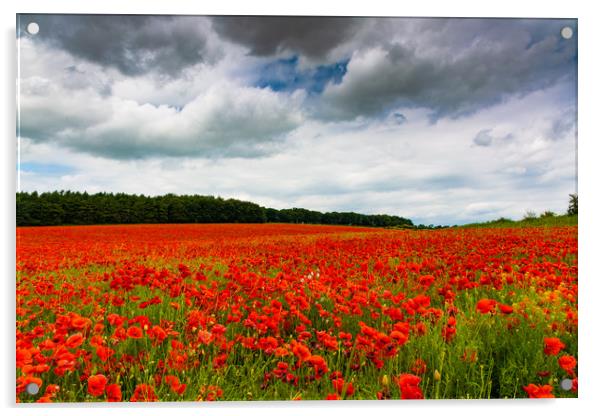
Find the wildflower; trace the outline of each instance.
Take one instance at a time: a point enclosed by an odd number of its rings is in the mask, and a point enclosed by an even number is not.
[[[80,346],[83,342],[85,339],[81,333],[77,333],[72,335],[65,341],[65,347],[70,348],[76,348]]]
[[[127,329],[127,333],[128,337],[135,339],[139,339],[142,338],[143,334],[143,332],[141,328],[137,326],[132,326]]]
[[[482,299],[477,302],[476,309],[482,314],[493,313],[495,309],[497,303],[495,300],[491,299]]]
[[[183,394],[186,388],[186,384],[182,384],[177,376],[169,375],[165,377],[165,382],[170,385],[171,390],[175,393],[179,395]]]
[[[227,354],[223,353],[214,358],[213,362],[213,366],[215,370],[216,369],[224,367],[226,363],[228,357]]]
[[[530,384],[522,389],[527,393],[529,398],[553,398],[555,397],[552,392],[552,386],[548,385],[538,385]]]
[[[32,383],[36,384],[39,387],[41,387],[43,383],[42,379],[37,377],[29,376],[21,376],[16,379],[17,385],[17,390],[16,388],[17,393],[21,393],[25,391],[27,386]]]
[[[552,337],[554,338],[544,338],[544,353],[547,355],[558,355],[558,354],[561,350],[565,348],[565,344],[558,338]]]
[[[425,276],[421,276],[418,280],[419,284],[425,287],[428,287],[434,283],[435,277],[431,275],[423,275]]]
[[[573,356],[569,355],[564,355],[558,359],[558,363],[560,367],[566,371],[569,375],[573,375],[575,371],[573,371],[577,364],[576,360]]]
[[[400,331],[395,330],[390,333],[390,338],[396,341],[396,343],[400,346],[404,345],[407,341],[408,339],[408,335],[409,334],[400,332]]]
[[[157,325],[156,325],[151,328],[150,335],[151,339],[155,339],[155,343],[159,344],[163,342],[167,337],[168,336],[166,331],[161,327]]]
[[[211,385],[207,386],[201,386],[199,394],[197,398],[198,401],[214,401],[219,398],[223,397],[223,390],[217,386]]]
[[[120,386],[116,384],[111,384],[106,386],[107,401],[112,402],[121,402],[122,400],[122,394]]]
[[[513,307],[508,305],[502,304],[498,304],[498,307],[501,313],[502,312],[504,314],[512,314],[513,312]]]
[[[130,400],[132,402],[153,402],[158,400],[153,388],[147,384],[138,384],[135,389],[133,394]]]
[[[304,360],[314,367],[314,375],[316,379],[320,379],[322,376],[328,372],[328,368],[326,362],[323,357],[317,355],[313,355],[308,358]]]
[[[420,375],[425,373],[427,369],[427,364],[423,359],[419,358],[417,358],[414,363],[411,369],[412,373],[417,374],[415,375]]]
[[[198,331],[197,338],[200,343],[205,345],[210,343],[213,338],[213,335],[208,331],[201,329],[203,330]]]
[[[352,383],[345,383],[344,379],[342,378],[336,378],[332,380],[332,383],[333,387],[337,392],[340,396],[344,392],[345,396],[349,396],[353,395],[354,391],[354,387]]]
[[[88,377],[88,393],[95,397],[102,395],[104,393],[107,382],[107,378],[101,374],[96,375]]]
[[[107,362],[108,358],[115,354],[114,350],[110,348],[102,346],[97,346],[96,349],[96,353],[102,362]]]
[[[421,379],[420,377],[410,374],[403,374],[398,377],[397,385],[398,384],[401,394],[401,399],[424,399],[423,394],[421,389],[419,386]]]

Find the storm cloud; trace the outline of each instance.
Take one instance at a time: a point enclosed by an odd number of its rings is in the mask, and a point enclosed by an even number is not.
[[[201,62],[212,62],[219,58],[219,54],[208,46],[207,34],[210,25],[206,17],[196,16],[100,15],[20,15],[25,27],[29,21],[37,22],[41,29],[35,40],[66,51],[75,56],[103,66],[114,67],[125,75],[133,76],[151,72],[172,76],[180,74],[183,69]]]
[[[251,54],[261,56],[268,56],[286,52],[296,53],[311,58],[323,58],[331,51],[343,43],[348,42],[353,38],[358,28],[367,21],[361,18],[337,17],[248,16],[221,16],[212,18],[213,27],[219,34],[232,41],[247,46]]]
[[[574,21],[524,21],[519,19],[482,21],[483,19],[434,19],[419,22],[404,36],[392,41],[384,41],[378,47],[354,50],[342,83],[327,85],[318,113],[324,118],[347,119],[379,116],[398,105],[429,108],[434,120],[443,117],[461,117],[499,103],[515,94],[520,96],[552,85],[560,80],[576,79],[576,42],[563,39],[560,35],[561,28]]]

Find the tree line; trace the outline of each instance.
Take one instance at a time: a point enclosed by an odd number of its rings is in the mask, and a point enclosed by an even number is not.
[[[201,195],[180,195],[170,194],[159,196],[136,195],[121,193],[102,193],[89,194],[85,192],[59,191],[39,193],[35,192],[17,192],[16,197],[16,226],[119,224],[186,223],[293,223],[366,226],[371,227],[413,227],[412,221],[402,217],[382,214],[376,215],[368,215],[351,212],[321,212],[300,208],[282,209],[266,208],[252,202]]]

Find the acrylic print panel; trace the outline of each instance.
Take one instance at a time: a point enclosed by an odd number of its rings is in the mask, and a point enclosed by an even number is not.
[[[18,142],[16,315],[16,398],[18,402],[329,400],[336,399],[371,400],[577,397],[577,242],[576,143],[577,21],[573,19],[519,19],[48,15],[18,14]]]

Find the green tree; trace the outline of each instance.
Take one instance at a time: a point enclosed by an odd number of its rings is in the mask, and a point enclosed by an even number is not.
[[[569,207],[567,213],[569,215],[578,215],[578,196],[575,192],[575,194],[570,194],[569,197]]]
[[[411,220],[401,217],[381,214],[368,215],[351,212],[332,212],[326,213],[300,208],[280,209],[266,208],[252,202],[210,196],[169,194],[162,196],[133,195],[122,193],[103,193],[89,194],[87,192],[55,191],[54,192],[36,193],[19,192],[16,196],[16,222],[18,226],[61,225],[156,223],[255,223],[273,222],[317,224],[349,225],[381,227],[400,226],[412,228],[413,224]]]

